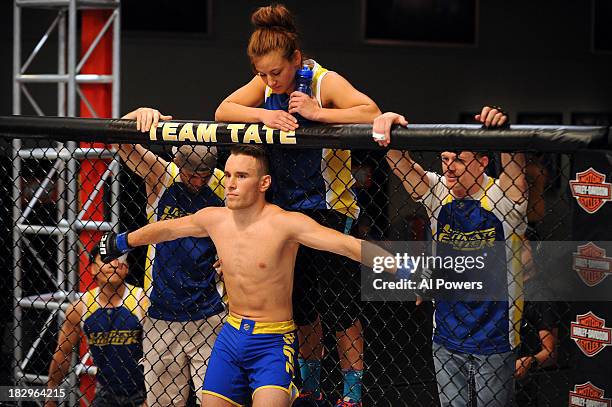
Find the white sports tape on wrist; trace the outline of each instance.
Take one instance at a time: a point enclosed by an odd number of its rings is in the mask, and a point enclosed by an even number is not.
[[[385,134],[376,132],[373,131],[372,136],[372,138],[376,141],[382,141],[386,139],[386,138]]]

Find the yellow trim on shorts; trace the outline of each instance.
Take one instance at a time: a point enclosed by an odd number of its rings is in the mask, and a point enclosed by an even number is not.
[[[282,390],[288,394],[290,398],[290,406],[299,396],[299,391],[296,385],[292,382],[291,382],[288,389],[281,386],[273,385],[267,385],[261,386],[255,389],[252,394],[252,399],[253,399],[256,392],[261,389],[268,388],[274,388]]]
[[[283,391],[288,394],[290,394],[290,390],[281,386],[275,385],[265,385],[257,388],[253,391],[252,395],[254,398],[255,393],[259,390],[269,388],[278,389]]]
[[[285,392],[289,395],[290,399],[290,406],[299,396],[299,391],[296,385],[292,382],[291,382],[288,389],[281,386],[273,385],[267,385],[261,386],[255,389],[252,394],[252,399],[254,399],[255,394],[258,390],[268,388],[272,388],[281,390]]]
[[[298,329],[293,320],[288,321],[276,322],[255,322],[255,326],[252,330],[253,334],[284,334],[292,332]],[[227,319],[227,322],[233,327],[239,331],[241,327],[241,323],[242,319],[230,314]]]
[[[204,394],[207,394],[215,396],[224,400],[235,406],[242,407],[244,407],[245,406],[234,401],[229,398],[218,393],[213,392],[208,390],[202,390],[200,391]]]

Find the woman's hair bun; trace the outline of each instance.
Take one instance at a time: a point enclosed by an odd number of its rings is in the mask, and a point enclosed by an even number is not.
[[[282,30],[287,32],[296,33],[297,31],[295,24],[294,18],[290,11],[282,4],[274,4],[269,6],[261,7],[254,12],[251,17],[251,21],[256,29],[275,29]]]

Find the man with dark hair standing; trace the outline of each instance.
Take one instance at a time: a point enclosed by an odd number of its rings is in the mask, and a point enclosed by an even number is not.
[[[525,162],[524,154],[502,153],[502,171],[499,179],[494,179],[484,174],[489,161],[485,154],[469,151],[445,151],[441,153],[442,175],[426,171],[406,151],[390,150],[387,154],[387,160],[391,168],[411,197],[424,205],[430,218],[434,246],[438,253],[466,253],[464,242],[475,239],[484,239],[483,243],[505,246],[497,267],[488,267],[484,277],[504,286],[505,301],[473,301],[440,299],[435,301],[435,317],[433,343],[433,354],[441,406],[464,407],[476,400],[478,406],[510,406],[512,401],[515,360],[514,350],[519,343],[519,331],[523,304],[520,254],[526,225],[527,185],[524,174]],[[397,113],[385,113],[374,120],[373,137],[383,146],[389,146],[391,125],[407,125],[405,118]],[[500,109],[485,106],[475,119],[488,127],[498,127],[507,123],[509,117]]]

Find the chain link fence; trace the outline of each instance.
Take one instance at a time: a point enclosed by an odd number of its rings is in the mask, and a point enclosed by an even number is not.
[[[224,193],[223,168],[230,151],[219,146],[216,163],[208,168],[180,166],[169,146],[151,144],[111,146],[24,138],[16,145],[3,138],[0,151],[1,238],[3,347],[0,378],[4,386],[58,386],[67,390],[64,405],[140,405],[148,397],[150,405],[196,405],[210,352],[227,312],[221,276],[214,270],[215,250],[209,239],[189,239],[161,248],[136,249],[120,261],[103,265],[94,248],[104,231],[134,230],[150,221],[185,216],[205,206],[223,206]],[[574,351],[569,330],[571,304],[564,302],[522,302],[522,296],[510,294],[509,302],[426,301],[419,305],[411,301],[361,301],[357,265],[320,252],[301,249],[297,259],[294,303],[301,361],[295,363],[296,381],[307,394],[320,395],[331,403],[355,393],[360,381],[363,406],[504,405],[505,392],[519,406],[566,405]],[[268,198],[290,209],[300,209],[320,222],[363,239],[378,241],[441,242],[518,239],[520,248],[505,263],[513,263],[515,276],[526,275],[525,288],[543,271],[541,240],[571,240],[573,196],[568,192],[572,155],[553,153],[529,153],[524,157],[496,152],[487,153],[418,151],[386,157],[385,151],[373,148],[352,151],[285,148],[271,151],[273,175],[287,189],[274,189]],[[519,198],[523,174],[530,199]],[[353,371],[361,378],[347,385],[347,373]],[[320,380],[315,366],[307,362],[320,360]]]

